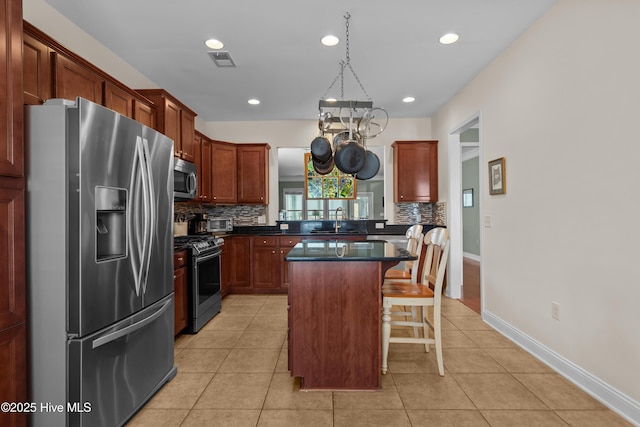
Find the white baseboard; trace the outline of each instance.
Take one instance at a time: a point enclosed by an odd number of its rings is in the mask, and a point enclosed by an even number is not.
[[[485,310],[481,315],[485,322],[546,364],[580,388],[636,426],[640,426],[640,403],[629,397],[557,353],[505,322],[500,318]]]
[[[476,255],[468,252],[463,252],[463,256],[464,258],[468,258],[475,261],[479,262],[481,261],[481,257],[480,255]]]

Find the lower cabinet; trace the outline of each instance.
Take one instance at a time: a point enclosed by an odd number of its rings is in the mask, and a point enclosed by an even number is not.
[[[286,293],[288,288],[288,266],[285,258],[291,248],[301,241],[301,237],[265,236],[234,236],[225,240],[225,247],[229,239],[229,268],[231,292],[263,294],[268,293]],[[223,263],[223,278],[225,275]]]
[[[248,293],[251,289],[251,271],[249,267],[250,263],[251,236],[232,236],[225,239],[225,247],[228,243],[229,255],[229,259],[230,268],[229,277],[232,292],[239,293]]]
[[[27,352],[26,343],[26,329],[25,322],[16,326],[6,329],[0,331],[0,400],[3,402],[14,402],[19,404],[26,401],[27,392],[26,357]],[[27,412],[22,412],[0,411],[0,426],[27,426]]]
[[[279,276],[280,264],[279,259],[278,237],[272,236],[253,236],[252,241],[251,262],[252,278],[251,282],[254,290],[275,291],[280,289]]]
[[[231,247],[232,243],[230,238],[225,237],[225,241],[222,249],[221,258],[221,297],[223,298],[231,292]]]
[[[174,319],[174,334],[176,335],[182,331],[188,324],[188,287],[187,264],[186,265],[187,253],[185,249],[174,253],[174,304],[175,308]]]

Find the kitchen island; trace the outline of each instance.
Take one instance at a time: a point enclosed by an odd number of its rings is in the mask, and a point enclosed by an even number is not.
[[[289,367],[292,376],[301,377],[301,390],[376,390],[380,388],[381,338],[381,288],[386,270],[402,261],[416,260],[416,256],[390,243],[383,241],[342,241],[338,240],[324,241],[305,240],[294,247],[285,258],[288,263],[289,275],[289,338],[288,345]]]

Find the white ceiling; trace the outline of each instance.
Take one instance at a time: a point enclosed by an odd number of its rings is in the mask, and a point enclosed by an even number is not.
[[[376,107],[384,107],[392,118],[407,117],[430,117],[554,4],[556,0],[343,0],[306,1],[302,0],[238,1],[183,0],[45,0],[52,6],[151,80],[177,97],[206,121],[317,119],[318,102],[338,74],[340,61],[345,59],[345,13],[350,13],[350,63]],[[209,50],[203,43],[208,37],[222,40],[238,68],[218,68],[207,54]],[[344,100],[367,100],[352,75],[346,72],[344,82]],[[445,46],[438,43],[438,37],[449,32],[459,33],[460,39],[456,44]],[[319,39],[330,32],[342,40],[335,48],[322,46]],[[328,95],[340,99],[339,81]],[[414,96],[417,100],[409,105],[400,102],[404,96]],[[259,98],[262,104],[254,107],[246,103],[249,98]]]

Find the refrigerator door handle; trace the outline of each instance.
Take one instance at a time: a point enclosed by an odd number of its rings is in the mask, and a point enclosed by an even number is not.
[[[97,339],[92,342],[92,348],[94,349],[111,342],[117,339],[130,334],[135,331],[144,327],[159,318],[168,308],[171,304],[173,300],[168,300],[153,314],[139,321],[121,329],[103,336]]]
[[[148,276],[151,260],[151,251],[154,241],[154,231],[157,227],[157,222],[156,207],[154,202],[155,198],[155,193],[153,185],[153,176],[148,141],[146,138],[142,138],[142,158],[143,180],[146,181],[146,190],[144,195],[145,205],[145,209],[148,216],[145,226],[145,239],[143,249],[141,270],[142,276],[141,275],[142,293],[146,293]]]
[[[129,205],[127,209],[127,218],[129,230],[129,244],[131,248],[130,260],[133,271],[133,275],[135,287],[136,296],[140,297],[140,281],[139,274],[142,262],[140,259],[141,255],[141,245],[138,227],[138,219],[139,213],[135,207],[137,207],[138,189],[141,173],[141,152],[140,147],[141,141],[141,137],[137,136],[134,153],[134,157],[130,182],[130,190]]]

